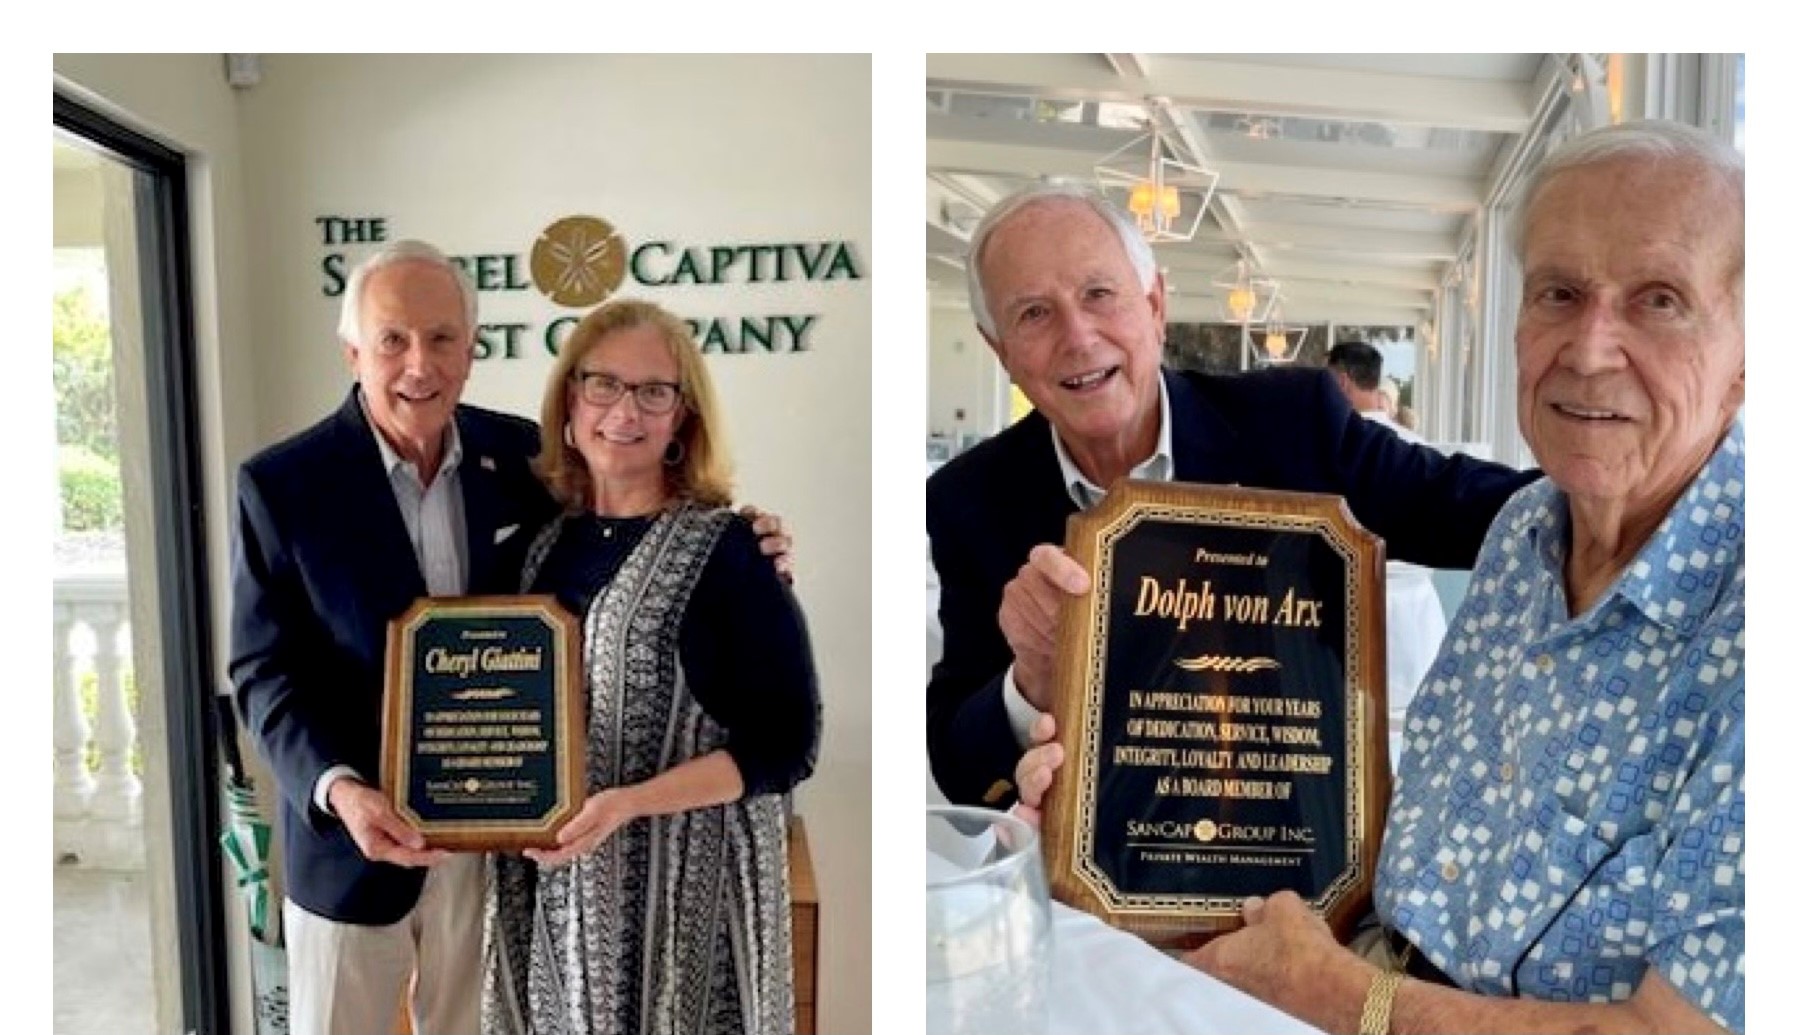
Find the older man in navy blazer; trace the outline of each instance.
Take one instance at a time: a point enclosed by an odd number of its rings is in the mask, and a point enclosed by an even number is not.
[[[1057,621],[1065,599],[1090,589],[1089,575],[1060,548],[1068,516],[1097,502],[1118,478],[1133,477],[1341,494],[1359,521],[1385,539],[1389,556],[1441,568],[1469,568],[1493,516],[1514,491],[1536,475],[1413,446],[1351,412],[1325,370],[1284,369],[1225,377],[1164,370],[1165,290],[1151,251],[1132,222],[1090,190],[1044,185],[1016,193],[990,209],[970,241],[969,297],[979,329],[1036,412],[943,467],[927,483],[927,523],[941,590],[942,655],[928,687],[928,739],[933,776],[950,801],[1006,806],[1016,799],[1013,771],[1027,743],[1051,736],[1050,681]]]
[[[335,414],[243,463],[237,478],[231,672],[241,716],[277,775],[286,866],[291,1023],[295,1035],[387,1032],[411,981],[414,1031],[453,1035],[479,1030],[481,856],[424,850],[422,839],[377,790],[385,625],[419,596],[516,592],[523,551],[554,505],[528,466],[540,443],[535,423],[458,402],[473,361],[475,290],[458,268],[429,244],[401,241],[368,258],[346,281],[339,334],[357,382]]]

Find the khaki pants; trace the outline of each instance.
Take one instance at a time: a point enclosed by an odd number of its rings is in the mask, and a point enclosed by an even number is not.
[[[1403,947],[1404,942],[1381,925],[1375,915],[1370,913],[1357,928],[1347,945],[1352,952],[1384,971],[1402,970],[1413,978],[1448,987],[1458,987],[1452,978],[1440,970],[1419,951],[1412,949],[1401,966],[1400,952],[1394,949],[1395,940]]]
[[[1391,971],[1399,969],[1397,956],[1393,951],[1389,940],[1383,927],[1376,923],[1372,926],[1359,929],[1351,939],[1347,946],[1352,952],[1371,963],[1382,971]]]
[[[418,1035],[478,1035],[480,1023],[483,855],[459,852],[429,870],[420,899],[411,912],[393,925],[375,926],[340,923],[310,913],[289,901],[283,906],[289,969],[290,1035],[382,1035],[394,1031],[399,1009],[409,994],[413,1030]]]

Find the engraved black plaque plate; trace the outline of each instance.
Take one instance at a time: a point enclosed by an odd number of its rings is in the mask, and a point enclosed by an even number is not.
[[[1055,896],[1154,940],[1192,943],[1237,927],[1243,899],[1289,889],[1311,902],[1344,934],[1369,901],[1389,785],[1385,725],[1383,544],[1353,521],[1339,497],[1130,480],[1115,488],[1098,508],[1070,520],[1069,552],[1094,576],[1094,591],[1066,615],[1056,671],[1056,729],[1068,755],[1045,804],[1044,842]]]
[[[456,850],[504,850],[553,846],[555,830],[579,809],[585,794],[585,701],[578,656],[579,624],[549,596],[423,598],[389,624],[381,783],[399,813],[421,830],[429,847]]]

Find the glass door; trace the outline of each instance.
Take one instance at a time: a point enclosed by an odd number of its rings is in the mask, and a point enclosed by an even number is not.
[[[67,1035],[125,1032],[228,1032],[222,889],[216,839],[219,823],[212,671],[188,274],[185,165],[182,156],[57,95],[54,110],[53,357],[58,479],[53,500],[58,516],[53,566],[54,1000],[55,1032]]]

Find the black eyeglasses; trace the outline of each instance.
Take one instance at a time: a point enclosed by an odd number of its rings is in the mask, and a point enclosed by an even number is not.
[[[664,381],[626,382],[610,374],[593,371],[575,372],[574,379],[582,398],[590,405],[606,408],[617,403],[628,393],[634,395],[638,407],[645,413],[658,415],[670,412],[681,400],[680,384]]]

